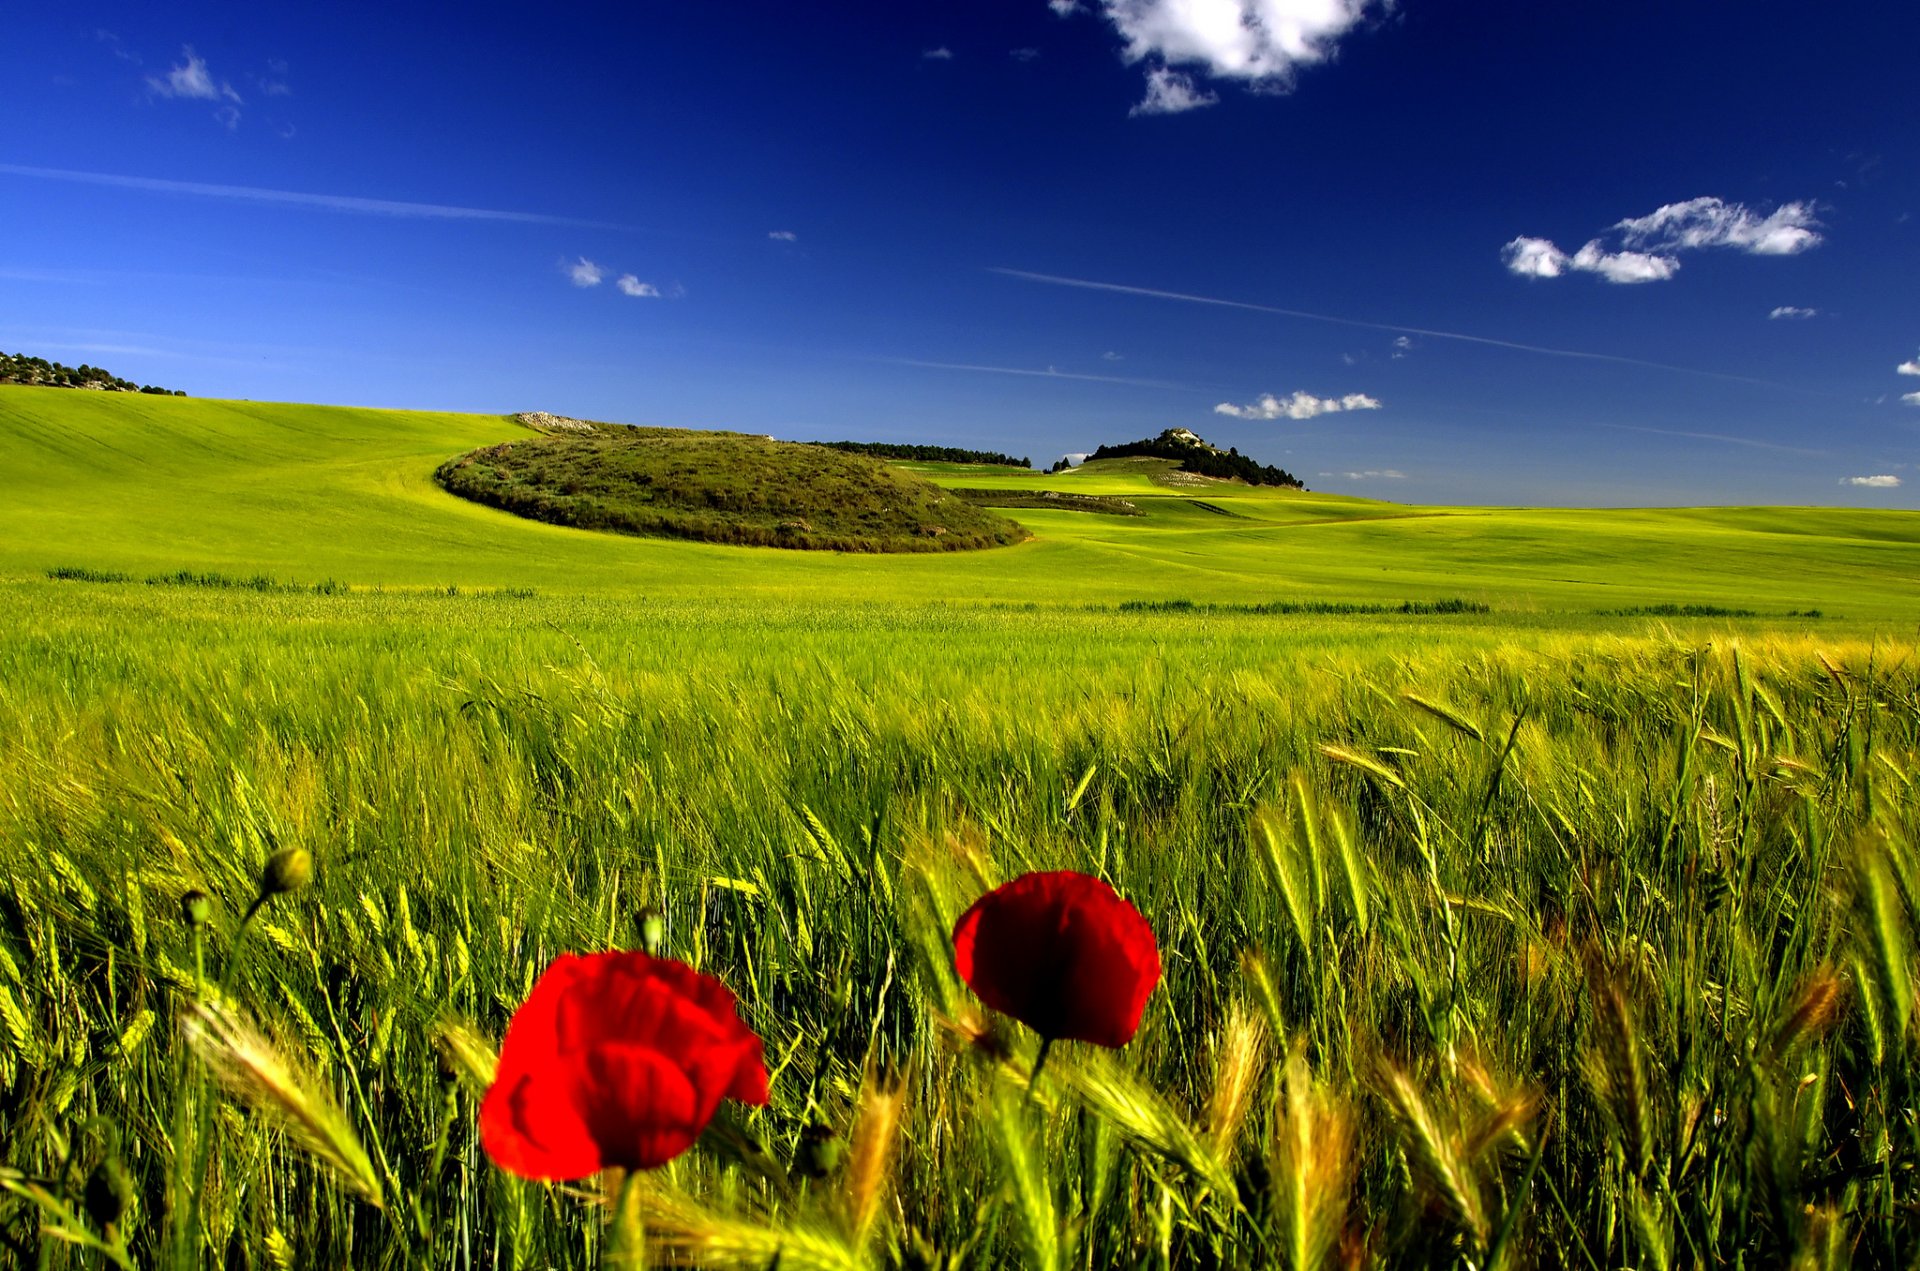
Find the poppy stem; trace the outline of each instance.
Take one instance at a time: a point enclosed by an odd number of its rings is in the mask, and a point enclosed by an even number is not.
[[[625,1170],[617,1190],[603,1267],[623,1271],[642,1271],[645,1265],[644,1252],[644,1223],[640,1215],[640,1192],[636,1185],[641,1171]]]
[[[1048,1058],[1053,1044],[1053,1039],[1048,1036],[1043,1038],[1031,1072],[1029,1086],[1026,1096],[1026,1102],[1031,1102],[1040,1076]]]

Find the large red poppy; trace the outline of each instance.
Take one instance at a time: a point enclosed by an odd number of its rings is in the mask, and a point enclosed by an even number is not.
[[[1028,873],[984,895],[961,916],[953,932],[957,972],[988,1005],[1027,1024],[1048,1041],[1071,1038],[1116,1048],[1125,1045],[1137,1031],[1147,999],[1160,978],[1160,959],[1151,927],[1135,908],[1100,879],[1072,871]]]
[[[609,1167],[654,1168],[687,1150],[710,1121],[723,1097],[765,1105],[769,1092],[760,1039],[738,1018],[735,997],[720,981],[679,962],[635,951],[561,956],[545,971],[509,1024],[496,1077],[481,1106],[481,1142],[497,1167],[535,1179],[577,1179]]]

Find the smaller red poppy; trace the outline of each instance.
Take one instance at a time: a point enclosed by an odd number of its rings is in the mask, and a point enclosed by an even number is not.
[[[480,1117],[482,1143],[495,1165],[511,1173],[534,1179],[578,1179],[608,1167],[656,1168],[688,1149],[711,1120],[723,1096],[764,1106],[769,1091],[760,1040],[738,1017],[735,997],[719,980],[681,963],[635,951],[560,956],[543,974],[508,1026],[495,1082],[483,1100]]]
[[[984,895],[961,916],[953,931],[956,967],[960,975],[989,1006],[1028,1025],[1048,1041],[1070,1038],[1115,1048],[1125,1045],[1137,1031],[1147,1000],[1160,978],[1161,964],[1152,928],[1136,909],[1102,880],[1073,871],[1028,873]]]

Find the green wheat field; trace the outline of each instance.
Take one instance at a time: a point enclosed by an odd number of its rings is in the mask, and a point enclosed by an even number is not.
[[[1424,508],[1253,487],[1168,485],[1164,464],[1119,461],[1051,477],[964,466],[905,465],[945,485],[1116,495],[1144,516],[1012,508],[1030,541],[983,551],[851,556],[613,536],[525,521],[442,493],[432,472],[453,455],[527,434],[510,419],[0,387],[0,1265],[30,1267],[595,1267],[607,1251],[601,1193],[504,1176],[480,1152],[475,1115],[494,1047],[537,975],[559,952],[640,947],[650,913],[664,916],[661,950],[723,978],[764,1043],[772,1103],[728,1111],[698,1147],[638,1186],[650,1265],[758,1268],[1920,1266],[1915,938],[1920,928],[1920,513],[1792,509],[1595,510]],[[1037,1038],[987,1014],[955,978],[947,931],[982,890],[1036,868],[1074,868],[1107,879],[1153,923],[1166,969],[1137,1039],[1119,1053],[1065,1042],[1030,1086]],[[254,905],[271,854],[309,851],[312,884]],[[212,899],[204,926],[182,915],[190,891]]]

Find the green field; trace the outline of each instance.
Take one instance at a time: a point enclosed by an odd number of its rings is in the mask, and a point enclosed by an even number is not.
[[[447,497],[431,480],[438,463],[481,445],[533,435],[506,418],[108,395],[0,386],[0,455],[8,465],[7,499],[0,503],[0,577],[34,577],[61,565],[146,574],[184,569],[385,587],[530,587],[549,593],[867,601],[980,601],[1111,604],[1141,598],[1251,604],[1280,599],[1384,603],[1460,596],[1512,612],[1580,615],[1645,606],[1693,604],[1774,613],[1815,609],[1855,622],[1898,625],[1920,616],[1920,514],[1819,509],[1597,510],[1415,508],[1333,496],[1214,484],[1163,486],[1166,461],[1122,461],[1051,478],[990,467],[906,465],[950,486],[1030,486],[1129,498],[1149,513],[1137,519],[1019,509],[1033,542],[952,559],[817,556],[611,536],[532,522]]]
[[[1920,1251],[1920,1128],[1915,1113],[1920,714],[1920,514],[1788,509],[1601,511],[1411,508],[1317,494],[1166,483],[1165,464],[1117,463],[1044,478],[973,466],[908,465],[944,484],[1124,496],[1143,517],[1015,508],[1029,543],[939,556],[835,555],[608,536],[517,519],[440,492],[431,472],[449,456],[525,434],[508,419],[0,388],[0,1265],[593,1267],[608,1250],[593,1186],[539,1186],[492,1170],[474,1134],[480,1083],[448,1050],[484,1051],[556,953],[637,946],[649,907],[665,913],[665,951],[723,977],[765,1045],[773,1096],[635,1189],[652,1264],[740,1267],[1911,1266]],[[954,976],[945,933],[986,885],[1034,867],[1100,874],[1152,921],[1167,973],[1124,1052],[1063,1043],[1031,1088],[1034,1036],[987,1018]],[[275,1087],[228,1036],[183,1043],[184,1018],[247,1018],[296,1074]],[[266,857],[292,847],[312,853],[315,879],[242,924]],[[1263,613],[1275,601],[1380,609],[1456,598],[1484,612]],[[850,1143],[838,1169],[793,1171],[816,1126]],[[120,1170],[132,1205],[106,1230],[87,1185]],[[1757,611],[1755,618],[1618,615],[1666,604]],[[204,936],[179,913],[189,889],[214,898]]]

